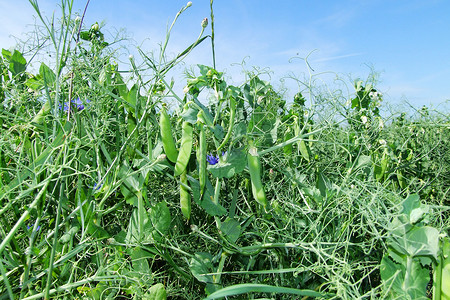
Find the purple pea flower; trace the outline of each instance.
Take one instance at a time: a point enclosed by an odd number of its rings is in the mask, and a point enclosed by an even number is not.
[[[39,224],[37,228],[36,227],[36,232],[40,230],[41,226]],[[30,230],[32,227],[28,225],[27,226],[27,230]]]
[[[207,161],[210,165],[214,165],[218,163],[219,161],[219,157],[217,156],[211,155],[207,155]]]
[[[94,192],[98,191],[103,185],[104,184],[97,185],[97,183],[95,183],[93,187]]]
[[[79,97],[76,99],[71,101],[72,105],[73,106],[74,106],[80,111],[84,109],[85,107],[85,103],[87,104],[91,102],[90,100],[86,99],[86,100],[84,103]],[[64,106],[60,105],[59,108],[64,110],[64,112],[67,112],[69,109],[69,103],[65,101]]]

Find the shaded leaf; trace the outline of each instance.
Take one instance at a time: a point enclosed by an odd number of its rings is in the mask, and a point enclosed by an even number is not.
[[[195,278],[201,282],[208,283],[213,283],[213,276],[211,275],[207,275],[208,273],[212,273],[213,270],[212,259],[213,258],[211,254],[203,252],[199,252],[201,253],[195,253],[194,257],[191,259],[189,267],[192,274]]]

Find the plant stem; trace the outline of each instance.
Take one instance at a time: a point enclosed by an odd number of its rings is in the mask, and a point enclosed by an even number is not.
[[[214,19],[213,8],[213,4],[214,0],[210,0],[210,4],[211,18],[211,40],[212,48],[213,64],[213,68],[216,69],[215,57],[215,53],[214,36]]]

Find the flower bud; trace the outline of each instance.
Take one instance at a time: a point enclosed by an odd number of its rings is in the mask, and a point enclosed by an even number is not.
[[[133,60],[134,58],[134,57],[131,53],[129,56],[129,60]]]
[[[190,7],[191,5],[192,7],[192,2],[190,1],[186,4],[186,8]]]
[[[183,90],[184,94],[187,94],[188,93],[190,89],[189,86],[185,86]]]
[[[363,124],[366,124],[368,120],[366,116],[361,116],[361,120]]]
[[[91,30],[95,32],[99,31],[99,26],[97,22],[91,26]]]
[[[204,18],[201,23],[201,25],[204,29],[208,24],[208,19],[206,18]]]

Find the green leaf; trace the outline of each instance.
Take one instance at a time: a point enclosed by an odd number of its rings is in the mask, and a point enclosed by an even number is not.
[[[22,54],[18,51],[14,49],[13,55],[9,57],[8,62],[9,60],[9,69],[13,76],[16,76],[26,70],[26,61]]]
[[[139,94],[139,88],[138,84],[134,84],[131,88],[127,95],[127,96],[125,99],[131,112],[133,113],[133,115],[135,114],[136,104]]]
[[[199,110],[191,106],[184,110],[182,114],[181,115],[182,119],[194,125],[195,123],[196,125],[197,121],[198,117],[197,117]]]
[[[143,299],[148,300],[166,300],[167,298],[167,294],[163,284],[159,283],[158,283],[154,285],[149,289],[149,291],[143,297]]]
[[[31,77],[26,80],[25,84],[30,88],[35,91],[40,90],[43,86],[43,80],[41,75],[39,74],[36,75]]]
[[[201,205],[201,197],[200,186],[199,181],[191,176],[188,175],[189,185],[191,187],[193,199],[196,204]]]
[[[222,206],[214,201],[214,189],[211,184],[209,180],[207,178],[206,182],[206,186],[200,205],[209,215],[214,216],[222,216],[226,214],[227,210]]]
[[[309,145],[306,144],[304,140],[301,140],[299,143],[299,148],[300,152],[305,160],[309,162],[310,160],[311,153]]]
[[[139,209],[135,208],[132,214],[128,225],[128,229],[126,239],[126,243],[140,243],[153,242],[152,236],[153,226],[149,220],[148,215],[144,209],[140,214]]]
[[[213,132],[214,136],[217,140],[221,140],[223,139],[225,134],[224,133],[223,127],[217,124],[213,127],[215,128],[207,127]]]
[[[56,75],[54,73],[45,63],[41,63],[41,65],[39,71],[40,74],[43,81],[43,84],[49,86],[49,87],[53,86],[54,83],[56,79]]]
[[[134,271],[141,275],[146,274],[151,274],[151,270],[147,259],[150,258],[154,258],[154,255],[149,252],[144,250],[139,247],[136,247],[131,250],[131,260],[132,266]]]
[[[242,149],[234,149],[226,155],[224,161],[220,160],[218,164],[208,166],[207,168],[211,173],[214,177],[219,178],[224,178],[222,177],[230,178],[237,174],[238,174],[244,170],[246,165],[246,156]]]
[[[164,235],[167,234],[171,226],[171,218],[170,211],[165,201],[158,203],[150,209],[149,216],[154,229],[155,231],[156,229],[155,235],[153,236],[158,238],[160,234]]]
[[[245,122],[240,122],[236,124],[235,124],[233,128],[233,140],[237,140],[238,139],[246,136],[247,130],[247,124],[246,126]]]
[[[109,233],[106,230],[99,226],[93,223],[93,221],[91,221],[88,226],[87,230],[88,234],[89,234],[99,239],[106,239],[110,237]]]
[[[371,162],[371,157],[366,155],[360,155],[358,159],[358,161],[355,167],[355,169],[358,169],[364,166],[366,166],[370,164]]]
[[[241,233],[241,227],[238,221],[230,218],[228,218],[223,222],[221,222],[220,226],[220,230],[227,240],[234,244],[239,237]]]
[[[411,195],[410,195],[403,201],[402,205],[403,209],[401,213],[405,214],[409,217],[413,209],[419,208],[421,206],[419,194],[413,194]]]
[[[91,40],[91,33],[90,35],[89,31],[81,31],[80,34],[80,38],[84,40],[89,41]]]
[[[385,255],[382,260],[380,266],[380,275],[386,287],[389,287],[388,294],[390,299],[409,299],[413,300],[418,299],[427,299],[426,292],[428,283],[430,279],[428,269],[421,266],[419,260],[415,259],[411,259],[409,264],[410,266],[408,270],[406,266],[408,266],[407,258],[405,257],[402,263],[397,263],[391,260],[388,255]]]
[[[397,227],[394,233],[393,231],[392,233],[390,246],[395,249],[398,253],[406,255],[413,257],[422,256],[432,256],[436,261],[439,248],[439,232],[436,228],[428,227],[429,226],[422,227],[414,226],[410,229],[406,229],[410,226]]]
[[[265,293],[288,294],[297,295],[311,297],[323,297],[328,298],[334,295],[332,295],[323,293],[312,290],[303,289],[303,290],[294,288],[274,286],[263,284],[255,284],[250,283],[246,284],[238,284],[231,286],[226,287],[211,294],[203,300],[219,299],[230,296],[245,294],[254,292],[257,293]],[[244,298],[248,300],[248,297]],[[243,297],[238,299],[244,299]]]
[[[211,275],[207,275],[208,273],[212,273],[213,271],[212,259],[212,255],[208,253],[201,252],[199,253],[195,253],[194,257],[191,259],[189,267],[192,274],[198,281],[206,283],[213,283],[213,276]]]

